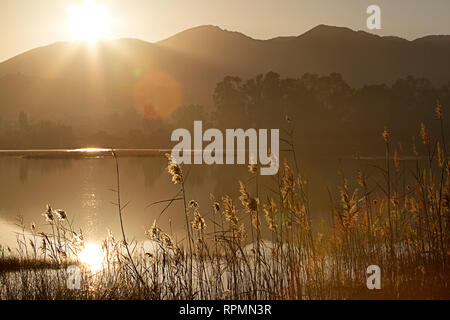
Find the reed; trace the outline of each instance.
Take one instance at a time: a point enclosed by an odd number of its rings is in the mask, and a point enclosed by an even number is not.
[[[401,146],[397,146],[389,129],[385,128],[380,139],[385,145],[385,164],[364,166],[362,162],[356,179],[351,179],[342,174],[342,185],[329,188],[330,217],[318,223],[313,222],[308,190],[308,182],[299,168],[293,140],[293,126],[291,118],[285,141],[289,153],[278,175],[272,179],[274,187],[264,188],[256,176],[257,168],[250,166],[248,175],[235,183],[240,196],[236,199],[229,195],[210,195],[211,203],[203,205],[189,199],[184,170],[168,156],[168,171],[173,182],[179,189],[174,197],[157,203],[166,203],[163,213],[174,201],[183,201],[186,235],[179,243],[158,225],[160,214],[146,234],[155,246],[150,252],[136,242],[128,241],[125,235],[120,198],[119,165],[116,158],[118,212],[123,233],[120,241],[111,234],[103,241],[102,249],[105,257],[101,270],[94,272],[76,260],[84,246],[83,231],[75,232],[65,212],[48,206],[44,214],[51,233],[40,232],[34,224],[28,229],[20,220],[21,232],[17,234],[17,248],[0,247],[0,299],[382,299],[449,299],[449,253],[450,167],[448,162],[443,119],[443,109],[438,101],[436,111],[440,131],[433,137],[422,123],[417,134],[427,161],[422,161],[414,136],[411,153],[416,160],[411,168],[401,158],[405,152]],[[366,268],[374,263],[382,269],[382,290],[366,289]],[[65,267],[74,263],[80,266],[82,287],[78,290],[68,290]]]

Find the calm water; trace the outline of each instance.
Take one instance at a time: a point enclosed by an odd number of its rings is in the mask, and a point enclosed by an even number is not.
[[[116,207],[111,203],[116,201],[114,190],[116,181],[114,160],[107,152],[95,154],[80,150],[67,156],[67,151],[52,150],[48,151],[30,151],[0,152],[0,215],[1,235],[0,242],[10,241],[14,237],[11,227],[18,215],[22,215],[27,226],[33,222],[45,229],[43,214],[46,204],[51,204],[53,208],[64,209],[77,228],[82,228],[86,236],[92,241],[103,239],[109,229],[119,236],[119,223]],[[149,228],[166,204],[147,207],[153,202],[172,198],[180,188],[172,184],[166,169],[167,161],[157,150],[124,151],[120,154],[119,160],[121,179],[121,195],[123,203],[130,202],[124,212],[125,227],[129,237],[139,240],[144,238],[144,231]],[[196,199],[200,204],[201,212],[204,216],[211,211],[209,195],[213,194],[218,200],[225,194],[238,196],[238,180],[246,181],[252,177],[245,165],[197,166],[185,166],[185,173],[188,174],[186,185],[188,199]],[[350,177],[356,179],[357,171],[361,164],[350,157],[344,160],[326,158],[304,160],[300,165],[308,182],[313,220],[328,216],[330,206],[327,190],[327,185],[334,192],[341,179],[337,172],[340,167]],[[182,203],[178,200],[160,218],[159,223],[165,230],[173,232],[180,239],[184,225]],[[270,193],[269,188],[275,186],[275,177],[258,177],[259,189],[261,193]],[[255,192],[256,179],[248,181],[249,191]],[[249,217],[242,213],[241,217],[248,220]]]

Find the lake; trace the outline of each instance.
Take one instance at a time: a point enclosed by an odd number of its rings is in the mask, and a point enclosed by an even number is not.
[[[33,222],[39,227],[47,231],[43,214],[48,203],[55,209],[64,209],[77,230],[81,227],[87,239],[94,241],[104,239],[110,229],[116,236],[120,236],[120,226],[117,212],[115,191],[110,190],[116,188],[115,162],[109,149],[78,149],[76,150],[18,150],[0,151],[0,222],[2,226],[0,242],[10,243],[14,241],[13,227],[16,217],[22,216],[27,227]],[[144,239],[144,233],[159,216],[166,203],[149,206],[151,203],[172,198],[178,193],[179,186],[173,184],[167,170],[167,160],[163,155],[168,150],[153,150],[117,149],[120,172],[122,204],[129,203],[124,212],[125,227],[128,237],[138,240]],[[311,215],[313,220],[328,219],[330,210],[330,204],[327,187],[336,195],[338,185],[342,185],[342,179],[338,174],[338,169],[342,169],[355,186],[360,166],[381,177],[376,168],[368,167],[368,159],[359,161],[351,157],[343,158],[309,158],[301,156],[300,166],[304,179],[307,179],[311,203]],[[196,199],[200,205],[200,211],[205,217],[212,212],[210,193],[219,199],[226,194],[237,197],[239,188],[238,180],[245,181],[252,196],[256,189],[256,176],[249,173],[246,165],[190,165],[185,167],[187,199]],[[176,201],[159,218],[158,223],[163,229],[174,234],[178,240],[182,240],[185,225],[182,201]],[[261,201],[266,201],[266,194],[273,194],[271,189],[276,187],[276,176],[267,177],[257,176]],[[241,211],[241,217],[249,221],[250,217]],[[384,163],[379,159],[369,159],[373,162]]]

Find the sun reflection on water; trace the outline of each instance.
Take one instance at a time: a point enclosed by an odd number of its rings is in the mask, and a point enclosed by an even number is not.
[[[80,149],[67,150],[70,152],[102,152],[106,152],[111,151],[111,149],[103,148],[78,148]]]
[[[78,257],[79,261],[89,268],[92,272],[96,272],[100,270],[101,270],[103,261],[104,259],[104,255],[102,250],[99,245],[98,245],[94,243],[86,243],[84,248],[78,255]]]

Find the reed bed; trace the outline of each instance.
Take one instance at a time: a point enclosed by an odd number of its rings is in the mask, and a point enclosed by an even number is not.
[[[161,201],[166,209],[177,200],[184,204],[185,237],[177,243],[169,233],[159,227],[156,220],[146,234],[152,246],[152,250],[127,238],[121,216],[125,208],[120,199],[120,172],[116,156],[117,192],[117,207],[122,229],[121,238],[111,234],[102,243],[104,259],[101,269],[95,272],[76,260],[84,245],[83,232],[74,230],[64,211],[48,207],[44,215],[52,231],[48,233],[38,232],[34,226],[27,228],[20,223],[23,232],[18,234],[18,248],[0,247],[0,299],[330,299],[449,299],[449,254],[450,169],[444,131],[442,106],[437,102],[436,113],[440,132],[433,138],[423,123],[417,136],[413,137],[410,151],[395,143],[387,127],[380,136],[380,143],[384,143],[386,152],[384,166],[372,165],[370,175],[362,164],[355,182],[342,174],[342,184],[330,190],[325,199],[330,202],[330,215],[319,223],[313,223],[307,180],[299,169],[293,138],[293,123],[288,119],[285,142],[289,153],[269,188],[263,187],[258,177],[258,165],[249,165],[248,176],[237,182],[239,197],[210,195],[210,203],[202,204],[188,198],[183,167],[177,164],[168,156],[168,173],[179,191],[174,198]],[[366,286],[366,270],[369,265],[378,265],[382,272],[382,289],[370,291]],[[76,290],[68,289],[66,267],[73,263],[80,267],[81,287]],[[415,160],[412,167],[401,161],[402,156],[412,156]]]

